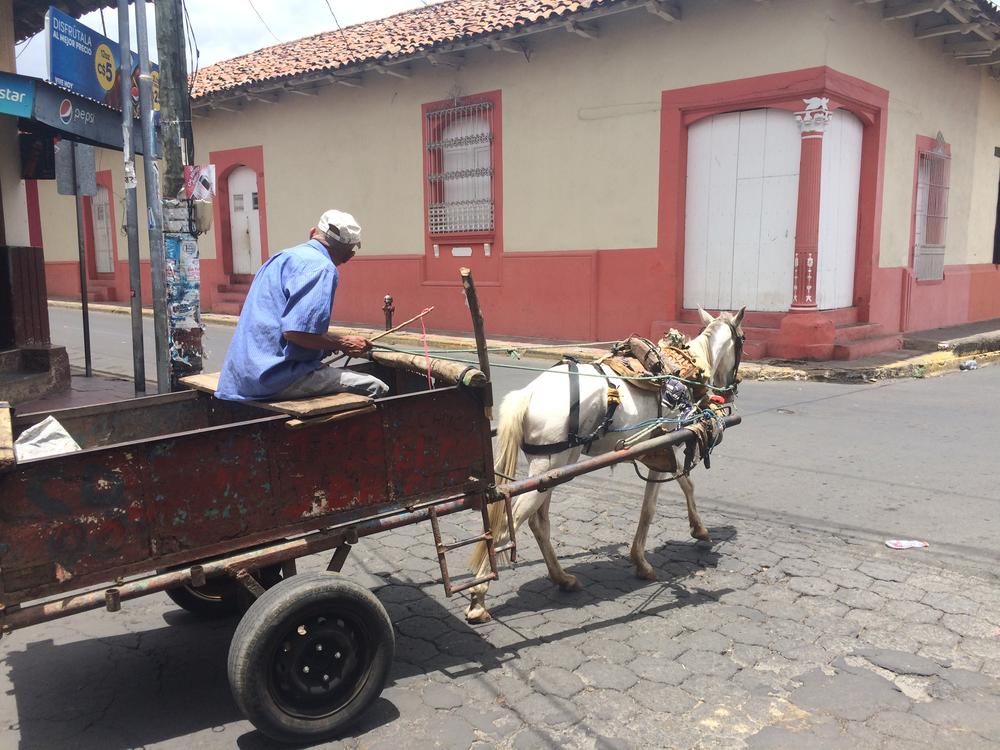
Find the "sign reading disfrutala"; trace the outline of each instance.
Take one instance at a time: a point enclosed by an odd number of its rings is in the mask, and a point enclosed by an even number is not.
[[[137,109],[138,105],[138,57],[130,52],[131,79],[122,83],[119,74],[121,51],[119,44],[88,27],[54,7],[50,6],[46,18],[47,56],[49,68],[49,81],[80,95],[121,110],[123,95],[131,95]],[[152,63],[151,72],[153,80],[153,103],[155,112],[159,110],[158,95],[159,67]]]

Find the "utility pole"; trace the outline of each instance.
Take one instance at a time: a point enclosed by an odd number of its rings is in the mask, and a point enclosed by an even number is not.
[[[165,262],[162,205],[160,196],[159,171],[156,162],[157,145],[153,109],[153,81],[150,65],[145,0],[135,0],[137,44],[140,64],[139,87],[140,114],[142,123],[143,163],[146,199],[154,321],[154,331],[158,393],[165,393],[170,391],[170,344],[168,330],[165,279]]]
[[[130,23],[127,0],[118,0],[119,41],[120,49],[119,85],[121,89],[126,228],[129,270],[134,383],[136,396],[145,395],[146,390],[140,269],[137,198],[137,180],[135,168],[135,149],[133,141],[133,108],[131,85],[133,66],[131,54]]]
[[[167,267],[171,372],[170,381],[172,390],[181,389],[180,378],[201,372],[203,363],[202,328],[200,314],[200,273],[196,226],[193,200],[184,194],[184,166],[192,163],[194,155],[182,4],[182,0],[155,0],[155,11],[160,73],[160,118],[164,153],[164,211],[165,247]]]

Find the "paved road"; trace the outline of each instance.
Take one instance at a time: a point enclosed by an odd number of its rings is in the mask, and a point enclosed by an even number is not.
[[[921,381],[902,381],[872,386],[747,382],[739,399],[745,423],[728,434],[710,469],[696,475],[701,513],[715,540],[711,545],[690,541],[676,489],[665,491],[647,546],[660,582],[637,581],[624,557],[638,512],[639,483],[628,467],[584,477],[555,492],[552,534],[565,565],[585,586],[579,593],[562,593],[549,583],[530,535],[521,534],[523,560],[491,589],[492,624],[471,628],[463,621],[464,597],[443,597],[428,528],[400,529],[361,543],[344,572],[374,582],[397,627],[397,658],[389,688],[353,735],[326,747],[398,748],[403,747],[991,748],[1000,745],[1000,600],[994,571],[999,528],[992,425],[1000,418],[1000,367]],[[126,603],[121,614],[89,613],[13,634],[0,642],[0,748],[272,748],[238,713],[225,685],[225,655],[234,622],[200,623],[159,596]],[[886,538],[927,538],[930,549],[894,553],[880,543]],[[505,388],[527,377],[515,373]]]

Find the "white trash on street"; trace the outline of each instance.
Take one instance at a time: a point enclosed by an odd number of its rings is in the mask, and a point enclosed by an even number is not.
[[[890,548],[900,550],[904,549],[923,548],[930,546],[927,542],[916,540],[886,540],[885,545]]]

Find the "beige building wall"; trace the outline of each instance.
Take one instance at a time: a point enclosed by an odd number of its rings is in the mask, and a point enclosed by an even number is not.
[[[644,247],[656,246],[660,149],[660,94],[666,89],[821,65],[824,4],[809,2],[740,3],[712,0],[687,4],[684,22],[673,25],[641,10],[601,19],[598,39],[587,39],[559,30],[528,38],[532,57],[479,49],[468,51],[461,70],[440,69],[418,60],[408,81],[365,73],[363,89],[328,85],[315,97],[283,95],[278,105],[252,102],[239,114],[219,110],[195,121],[196,150],[200,162],[213,150],[263,145],[269,243],[272,252],[297,242],[325,208],[337,205],[355,213],[365,229],[365,254],[422,253],[424,248],[421,104],[463,94],[501,89],[503,118],[503,233],[506,252]],[[787,36],[786,28],[819,29],[813,39]],[[215,257],[214,236],[202,238],[203,257]]]
[[[79,257],[78,240],[74,197],[58,194],[55,180],[38,181],[39,205],[46,262],[77,261]],[[123,159],[121,152],[104,149],[96,149],[96,171],[110,170],[112,176],[113,194],[110,198],[113,203],[118,261],[128,261],[127,237],[123,228],[125,221]],[[146,212],[142,160],[138,155],[136,161],[138,184],[137,193],[140,258],[149,259],[149,246],[145,220]]]
[[[321,212],[332,205],[352,211],[365,227],[365,254],[420,254],[424,247],[421,103],[497,89],[502,91],[504,250],[508,252],[646,247],[656,246],[660,157],[660,95],[663,90],[824,65],[890,90],[881,236],[881,266],[904,266],[909,255],[915,136],[942,133],[953,148],[947,264],[991,261],[998,169],[992,148],[1000,143],[1000,82],[940,52],[941,40],[914,40],[909,22],[882,22],[879,6],[858,5],[851,0],[773,0],[763,3],[706,0],[684,3],[685,20],[675,25],[639,10],[601,19],[599,38],[589,40],[560,30],[529,37],[530,57],[481,49],[467,51],[462,69],[435,68],[422,61],[412,62],[412,76],[405,80],[365,73],[363,89],[327,85],[315,97],[284,94],[277,105],[251,101],[239,112],[216,111],[195,119],[196,160],[207,163],[210,151],[262,145],[270,252],[301,242]],[[72,198],[56,196],[54,183],[39,183],[47,259],[76,258],[75,222],[50,220],[50,216],[72,217]],[[100,152],[97,167],[114,173],[116,221],[123,221],[120,153]],[[199,240],[203,259],[216,258],[214,231]],[[119,258],[125,260],[124,234],[118,233]],[[139,230],[144,258],[148,256],[143,222]],[[144,216],[144,194],[140,186],[140,216]]]
[[[942,39],[915,40],[910,21],[881,22],[881,6],[855,5],[847,0],[831,1],[827,31],[829,51],[827,65],[890,90],[881,238],[881,267],[907,266],[909,256],[917,134],[934,138],[940,133],[951,146],[951,182],[945,264],[991,263],[997,198],[997,164],[992,149],[1000,143],[1000,82],[990,79],[984,68],[971,66],[942,52]]]

